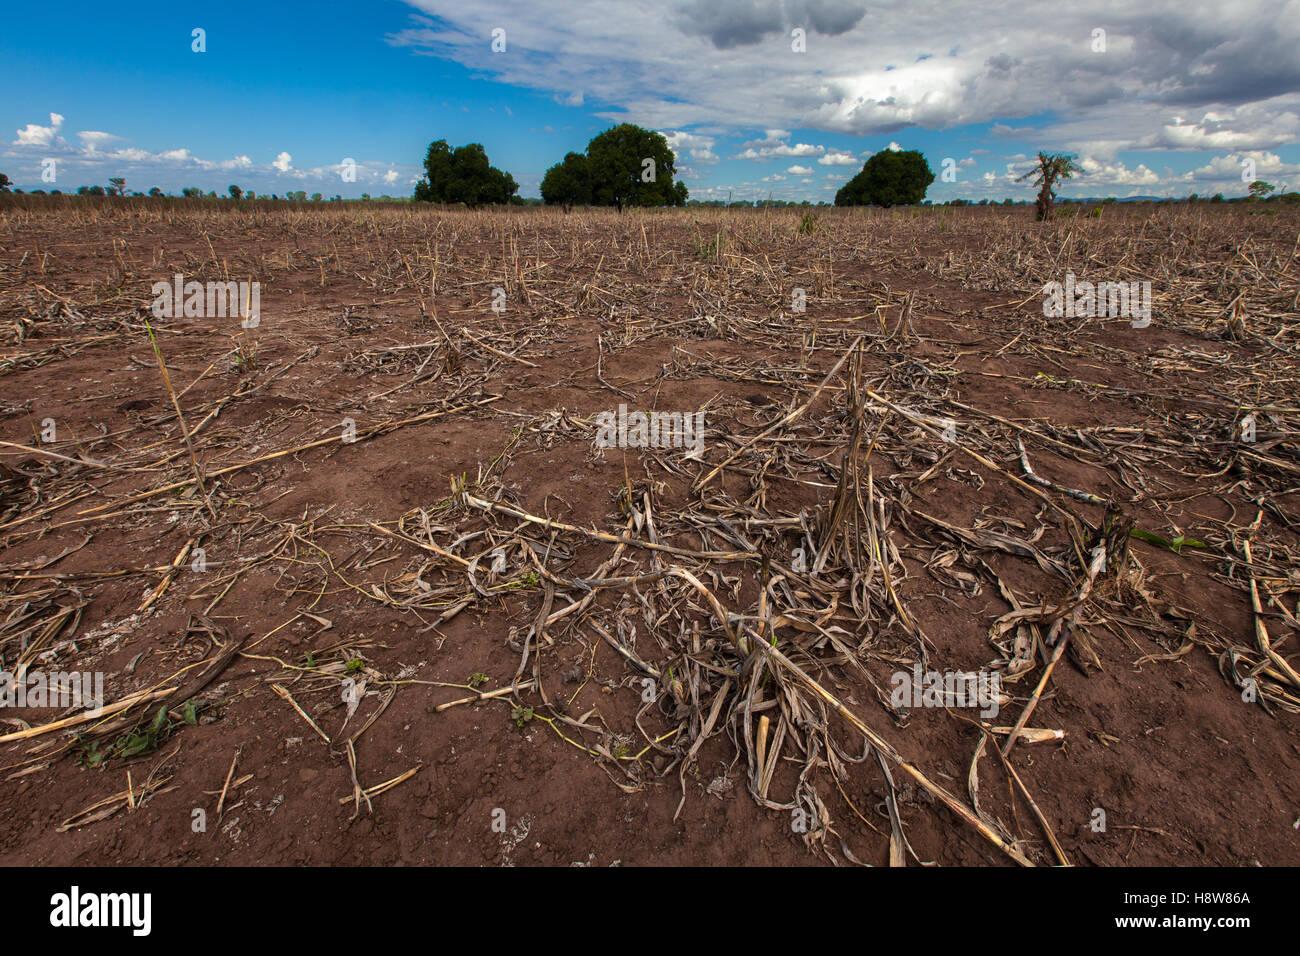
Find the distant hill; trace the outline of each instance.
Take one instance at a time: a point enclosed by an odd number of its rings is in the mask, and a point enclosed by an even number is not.
[[[1125,197],[1061,197],[1058,202],[1088,203],[1093,204],[1109,200],[1119,203],[1148,201],[1155,202],[1184,199],[1187,197],[1167,197],[1144,195]]]

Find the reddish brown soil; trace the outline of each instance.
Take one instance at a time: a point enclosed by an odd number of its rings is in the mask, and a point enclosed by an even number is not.
[[[158,745],[135,757],[109,750],[127,729],[96,743],[93,723],[0,744],[0,864],[820,864],[889,861],[885,785],[874,759],[846,767],[844,791],[823,780],[836,835],[812,853],[789,814],[761,807],[748,793],[734,725],[709,737],[687,765],[669,743],[636,762],[594,756],[598,743],[622,758],[646,748],[637,719],[642,678],[589,628],[551,628],[539,671],[549,699],[607,731],[584,737],[531,692],[437,710],[486,674],[482,693],[509,687],[546,594],[534,579],[486,598],[460,576],[429,571],[435,589],[459,579],[471,605],[439,626],[440,608],[398,606],[432,555],[372,529],[436,506],[462,475],[524,511],[615,534],[625,527],[618,496],[626,481],[655,490],[658,514],[693,505],[699,463],[677,460],[677,474],[635,448],[595,454],[588,420],[623,403],[685,412],[709,405],[704,472],[809,396],[862,332],[864,387],[928,414],[951,416],[988,468],[915,430],[902,440],[897,417],[871,450],[875,493],[895,502],[890,525],[906,576],[894,583],[928,648],[929,667],[974,671],[997,656],[988,628],[1010,610],[994,574],[1024,602],[1057,605],[1074,589],[1030,558],[958,543],[920,515],[1033,540],[1051,560],[1074,561],[1064,519],[1007,475],[1022,476],[1016,437],[1039,476],[1122,503],[1140,526],[1172,540],[1181,531],[1207,548],[1180,553],[1133,539],[1131,549],[1150,601],[1099,592],[1078,626],[1102,667],[1062,659],[1029,726],[1065,730],[1064,742],[1019,744],[1009,759],[1071,862],[1083,865],[1300,864],[1300,688],[1260,671],[1268,706],[1243,702],[1224,655],[1239,654],[1238,674],[1263,662],[1239,543],[1250,538],[1264,599],[1263,620],[1282,659],[1297,665],[1297,215],[1108,210],[1102,220],[1068,219],[1042,228],[1022,212],[824,215],[810,237],[790,214],[351,212],[134,204],[0,209],[0,653],[10,671],[38,630],[18,639],[23,613],[85,605],[45,642],[44,668],[105,673],[107,702],[204,671],[231,640],[242,649],[197,698],[192,726],[177,708]],[[980,735],[970,710],[914,709],[900,722],[856,671],[823,662],[815,676],[934,782],[969,804],[968,771]],[[186,450],[147,333],[151,282],[251,277],[262,284],[251,370],[235,363],[238,320],[151,319],[190,430],[216,520],[195,487]],[[895,767],[899,814],[914,855],[907,863],[1002,864],[1008,859]],[[1155,323],[1044,319],[1037,290],[1069,269],[1103,279],[1155,280]],[[1033,861],[1056,862],[1033,811],[989,750],[980,762],[980,805]],[[811,514],[833,497],[841,448],[821,444],[823,488],[785,479],[775,466],[760,511],[771,517]],[[867,630],[861,662],[882,689],[918,646],[891,610]],[[709,586],[736,613],[754,613],[757,567],[720,564]],[[431,513],[439,546],[467,559],[481,546],[457,535],[484,529],[484,513]],[[613,546],[566,532],[555,543],[574,554],[565,577],[591,575]],[[1278,406],[1260,421],[1262,464],[1230,441],[1242,407]],[[418,770],[357,807],[345,739],[379,715],[355,744],[356,781],[368,788]],[[843,405],[843,371],[803,423],[830,428]],[[188,558],[148,610],[139,610],[189,542],[204,547],[207,570],[192,571]],[[337,435],[352,418],[361,439],[327,443],[222,475],[219,469]],[[368,692],[344,727],[347,661],[363,661]],[[1013,724],[1043,670],[1011,684],[997,724]],[[65,716],[56,710],[0,711],[0,734]],[[1240,341],[1218,316],[1246,288],[1247,332]],[[1050,500],[1096,528],[1103,509],[1045,489]],[[750,478],[728,471],[709,494],[744,501]],[[796,782],[798,764],[777,769],[771,798],[783,802]],[[1153,459],[1139,470],[1115,446],[1133,442]],[[640,723],[662,735],[678,725],[652,709]],[[912,292],[911,338],[891,333]],[[667,542],[694,551],[701,539],[675,528]],[[1002,417],[1033,430],[1029,436],[952,403]],[[793,288],[807,289],[807,313],[790,313]],[[102,820],[82,812],[123,792]],[[638,611],[638,649],[657,661]],[[367,429],[451,409],[368,437]],[[275,682],[335,743],[323,742]],[[530,721],[511,720],[515,702],[535,709]],[[206,812],[206,832],[194,832],[194,810]]]

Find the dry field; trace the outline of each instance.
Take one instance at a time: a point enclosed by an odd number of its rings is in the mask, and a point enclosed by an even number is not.
[[[103,713],[54,706],[0,709],[0,864],[873,864],[1300,864],[1300,620],[1300,261],[1300,212],[1265,206],[1116,207],[1036,225],[1028,208],[825,211],[813,222],[792,211],[573,212],[64,201],[10,198],[0,222],[0,672],[103,674]],[[258,281],[261,324],[242,332],[238,318],[151,315],[154,281]],[[1121,317],[1044,316],[1042,288],[1072,272],[1080,282],[1151,282],[1151,325]],[[701,445],[604,448],[598,415],[626,410],[704,415]],[[979,674],[993,707],[949,695],[899,703],[897,674]]]

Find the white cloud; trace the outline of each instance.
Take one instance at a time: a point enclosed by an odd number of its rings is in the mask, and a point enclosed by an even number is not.
[[[121,137],[106,132],[94,131],[82,131],[77,134],[84,144],[87,152],[94,152],[102,145],[121,140]]]
[[[694,165],[712,165],[719,162],[719,157],[712,151],[716,141],[714,137],[680,131],[668,131],[663,134],[679,162],[686,158]]]
[[[1144,164],[1138,164],[1136,168],[1130,169],[1122,162],[1109,163],[1100,161],[1092,157],[1085,156],[1080,158],[1079,163],[1083,171],[1079,178],[1080,182],[1092,187],[1102,183],[1108,186],[1153,186],[1161,183],[1161,177]]]
[[[749,141],[743,144],[746,147],[756,147],[775,146],[780,144],[789,139],[792,131],[779,129],[767,129],[763,138]]]
[[[812,168],[798,165],[793,165],[786,170],[786,173],[797,176],[806,176],[812,172]]]
[[[852,153],[831,149],[817,160],[818,164],[826,166],[856,166],[860,164],[858,160]]]
[[[283,173],[287,173],[292,169],[291,162],[292,156],[287,152],[281,151],[271,165]]]
[[[789,130],[812,129],[850,135],[890,135],[913,126],[939,130],[997,121],[1004,135],[1030,136],[1025,117],[1057,116],[1032,131],[1036,145],[1083,153],[1084,142],[1117,141],[1117,149],[1274,149],[1300,140],[1300,20],[1293,0],[1226,0],[1220,3],[1155,0],[1119,9],[1109,0],[1076,0],[1043,19],[1034,0],[970,0],[920,5],[902,0],[849,0],[682,0],[668,7],[629,0],[589,0],[576,10],[568,0],[534,0],[522,6],[511,0],[408,0],[428,15],[389,41],[458,62],[517,87],[559,96],[580,88],[608,122],[630,120],[653,128],[750,130],[756,115],[769,118],[769,137],[742,147],[740,159],[811,158],[825,152],[783,153]],[[511,23],[510,56],[494,56],[484,38],[498,24]],[[807,24],[808,53],[791,53],[788,26]],[[1101,23],[1109,29],[1106,53],[1091,51],[1091,30]]]
[[[50,125],[46,126],[30,123],[23,129],[17,130],[17,138],[13,145],[47,146],[52,144],[65,119],[62,115],[51,112],[49,115]]]
[[[1243,161],[1250,160],[1254,165],[1255,177],[1271,183],[1281,192],[1296,188],[1294,184],[1300,176],[1300,164],[1285,163],[1276,153],[1264,151],[1243,151],[1214,157],[1206,164],[1190,172],[1187,177],[1191,182],[1211,184],[1218,191],[1244,193],[1249,186],[1242,176],[1248,170]]]
[[[1276,145],[1281,141],[1293,142],[1300,138],[1300,113],[1285,109],[1269,115],[1259,115],[1259,110],[1244,108],[1222,112],[1208,111],[1197,122],[1185,122],[1178,115],[1161,128],[1160,132],[1142,144],[1150,148],[1182,149],[1191,150],[1264,148]]]
[[[823,155],[827,151],[824,146],[804,143],[792,144],[780,142],[767,145],[755,146],[751,145],[746,149],[732,158],[752,160],[765,160],[775,158],[807,158]]]

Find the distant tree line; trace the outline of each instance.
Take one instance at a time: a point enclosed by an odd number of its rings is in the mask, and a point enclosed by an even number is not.
[[[548,204],[570,208],[574,205],[639,206],[686,206],[694,208],[778,208],[826,206],[826,202],[768,199],[750,200],[689,199],[685,184],[676,180],[675,157],[662,134],[624,123],[593,137],[584,153],[569,152],[561,162],[548,169],[541,183],[542,199],[521,199],[513,177],[491,165],[481,144],[469,144],[453,150],[443,139],[431,144],[425,158],[425,175],[416,186],[414,197],[361,194],[359,200],[297,190],[279,194],[259,194],[231,183],[225,195],[237,202],[252,200],[331,203],[428,201],[476,206],[507,203],[528,206]],[[1014,206],[1026,201],[954,198],[937,204],[923,198],[935,176],[919,151],[888,150],[873,155],[835,197],[836,206],[871,205]],[[1035,205],[1040,219],[1048,217],[1054,205],[1132,203],[1300,203],[1300,191],[1279,193],[1274,185],[1260,179],[1250,183],[1248,196],[1227,198],[1221,193],[1174,198],[1145,197],[1092,199],[1057,198],[1053,187],[1079,170],[1075,156],[1039,153],[1036,166],[1019,179],[1031,179],[1040,189]],[[125,177],[112,177],[104,185],[78,186],[76,196],[168,198],[159,187],[127,193]],[[181,196],[191,199],[227,198],[195,186],[182,187]],[[0,193],[21,193],[6,174],[0,172]],[[31,189],[28,195],[64,195],[60,189]]]
[[[263,200],[309,202],[308,194],[303,190],[287,192],[283,195],[275,194],[257,194],[251,190],[245,190],[237,184],[230,184],[227,189],[228,198],[238,201],[259,199]],[[108,180],[107,186],[93,185],[76,187],[75,194],[79,196],[104,197],[128,197],[125,178],[115,177]],[[204,192],[200,187],[182,187],[181,197],[193,199],[211,199],[226,198],[213,191]],[[367,193],[363,193],[359,200],[344,200],[340,194],[326,199],[321,192],[317,192],[310,195],[311,202],[342,202],[371,201],[372,197]],[[169,198],[170,194],[165,193],[156,185],[145,192],[131,191],[128,198]],[[12,192],[20,194],[24,191],[11,189],[12,183],[6,174],[0,173],[0,193]],[[32,195],[65,195],[60,189],[51,189],[48,193],[43,189],[33,189],[26,192]],[[385,194],[374,199],[385,202],[408,202],[408,197],[395,197]]]

